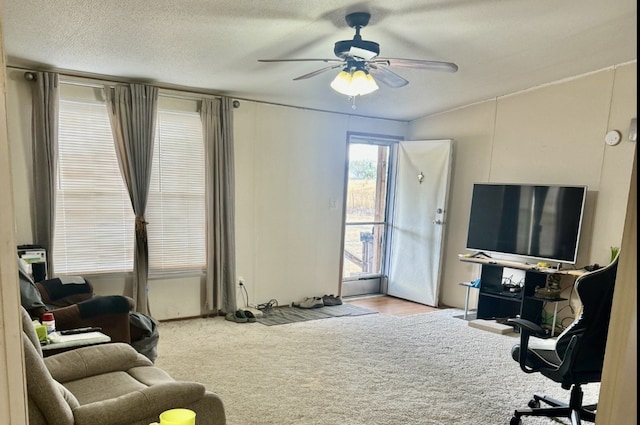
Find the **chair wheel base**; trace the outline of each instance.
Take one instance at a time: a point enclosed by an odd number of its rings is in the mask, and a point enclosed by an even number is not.
[[[528,407],[532,408],[539,408],[540,406],[540,401],[536,399],[533,399],[528,402]]]

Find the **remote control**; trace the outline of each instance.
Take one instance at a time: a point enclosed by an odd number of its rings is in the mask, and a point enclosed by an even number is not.
[[[84,327],[86,328],[81,328],[66,330],[62,330],[58,332],[61,335],[71,335],[84,333],[100,331],[103,329],[99,327]]]

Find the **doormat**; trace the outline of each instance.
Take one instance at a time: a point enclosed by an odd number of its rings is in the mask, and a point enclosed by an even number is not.
[[[279,325],[335,317],[352,316],[356,316],[372,314],[376,314],[376,311],[370,310],[358,306],[346,304],[310,309],[303,309],[295,307],[283,307],[275,308],[262,316],[257,317],[257,321],[267,326]]]

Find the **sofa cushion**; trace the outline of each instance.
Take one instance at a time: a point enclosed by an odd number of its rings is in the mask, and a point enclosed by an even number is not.
[[[141,390],[148,387],[124,371],[120,371],[96,375],[73,381],[67,382],[63,385],[78,399],[80,405],[82,405],[119,397],[134,392]]]
[[[133,367],[146,366],[152,366],[152,363],[145,357],[135,351],[130,345],[122,343],[111,343],[97,346],[82,347],[74,350],[61,353],[44,359],[48,369],[53,377],[63,384],[90,376],[117,371],[125,371]]]
[[[54,384],[65,400],[69,405],[71,409],[73,409],[79,406],[80,404],[77,398],[65,387],[61,384],[54,380]]]
[[[45,303],[57,307],[61,307],[74,304],[91,298],[93,295],[93,287],[83,278],[78,275],[77,279],[68,279],[64,281],[60,278],[54,278],[35,283]]]

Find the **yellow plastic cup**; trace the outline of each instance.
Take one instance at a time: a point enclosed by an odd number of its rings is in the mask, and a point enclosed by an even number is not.
[[[159,415],[160,421],[160,425],[195,425],[195,421],[196,413],[192,410],[181,408],[176,408],[165,411]]]

